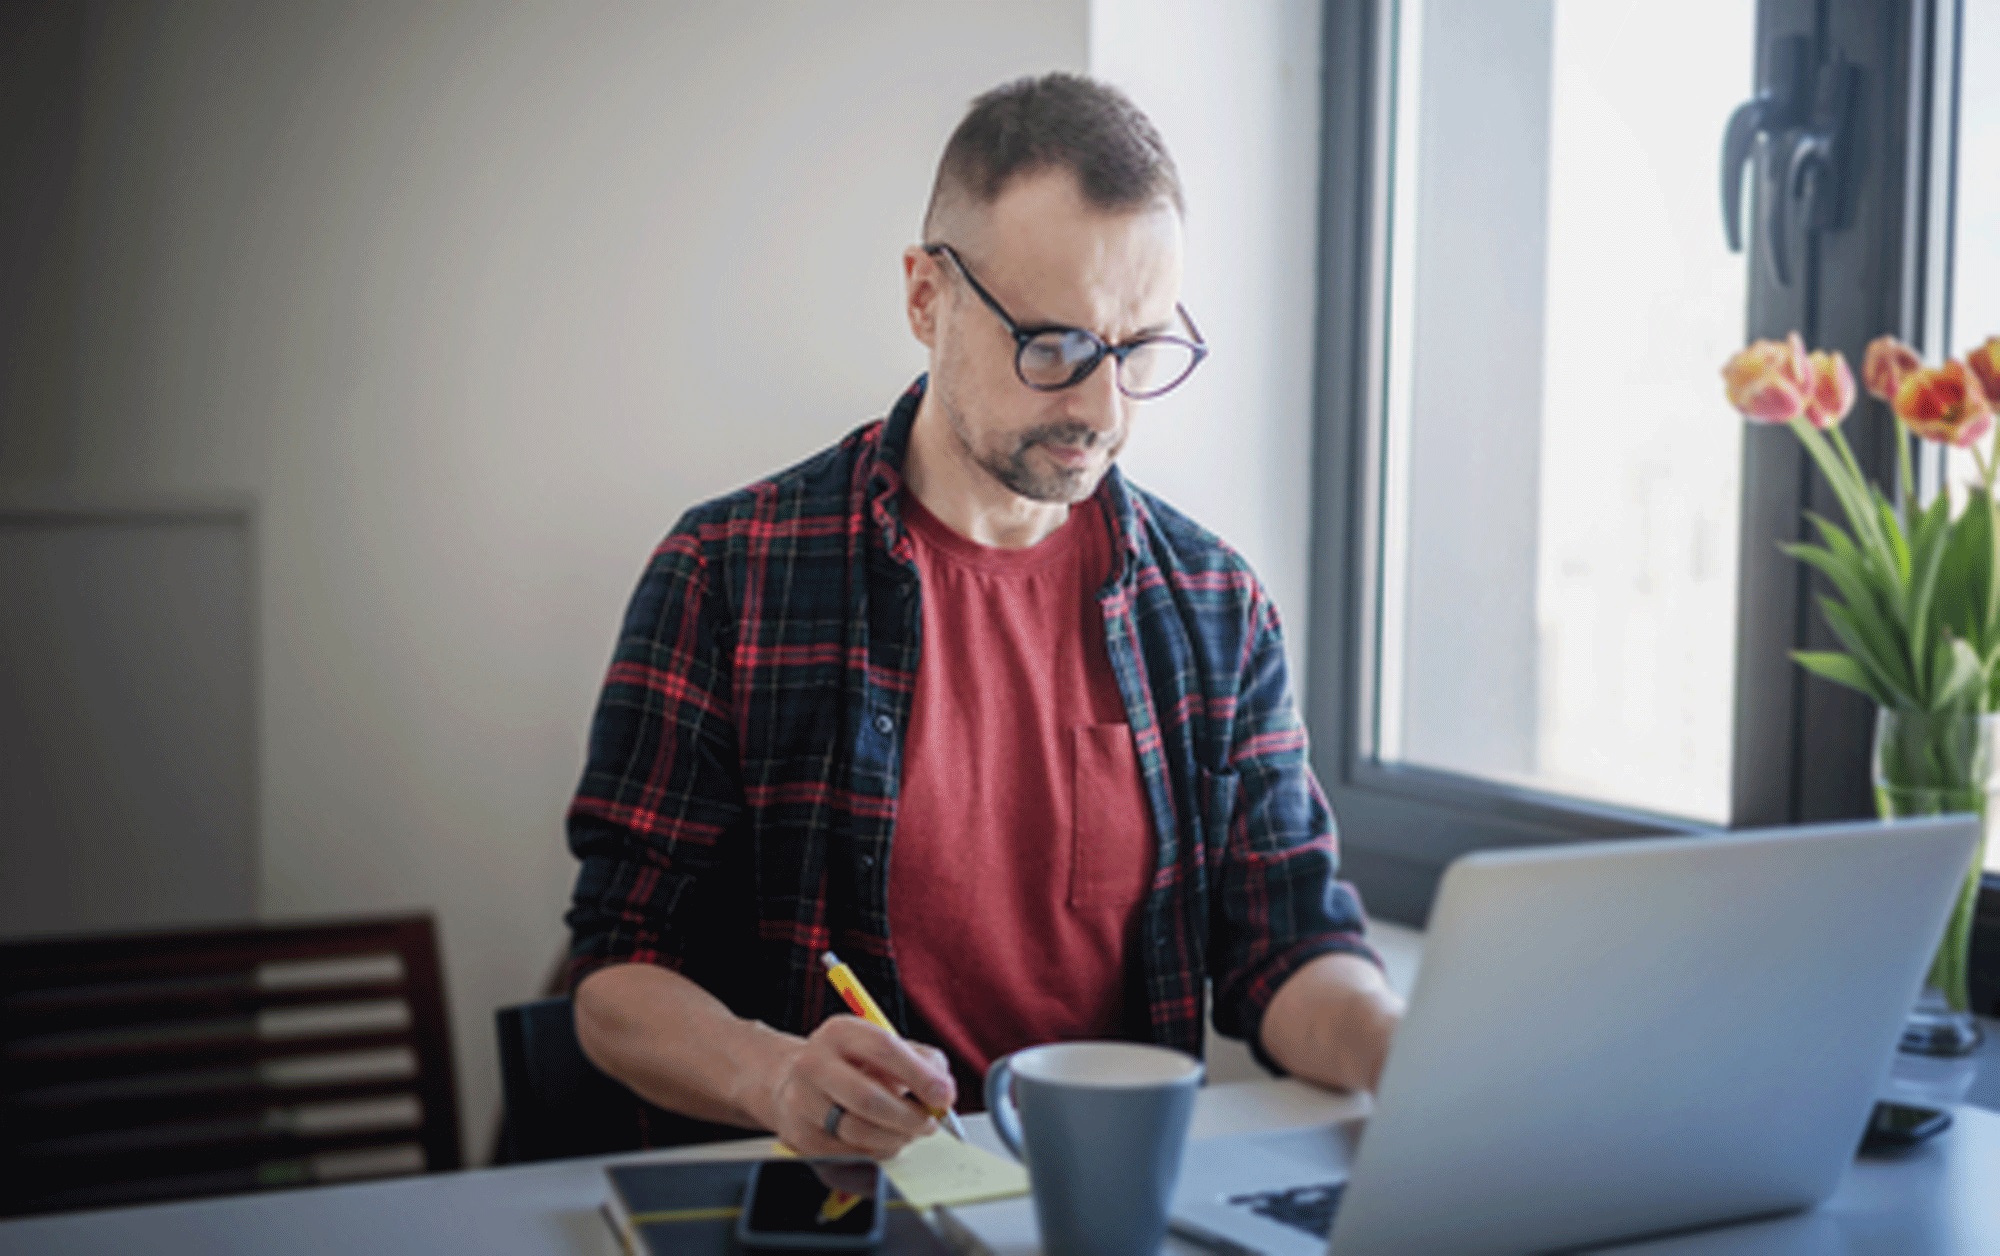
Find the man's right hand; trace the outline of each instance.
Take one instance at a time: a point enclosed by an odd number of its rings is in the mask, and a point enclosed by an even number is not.
[[[841,1014],[822,1023],[810,1036],[796,1041],[772,1079],[760,1117],[790,1148],[805,1156],[852,1156],[860,1153],[882,1160],[893,1156],[913,1140],[936,1131],[937,1124],[923,1108],[950,1109],[957,1095],[944,1053],[926,1045],[910,1043],[859,1018]],[[828,1118],[836,1103],[845,1111],[829,1136]]]
[[[890,1156],[936,1127],[910,1095],[935,1108],[950,1108],[957,1093],[943,1054],[848,1015],[834,1016],[805,1039],[738,1015],[685,975],[654,964],[628,962],[604,966],[583,979],[574,994],[579,1043],[596,1066],[660,1107],[710,1121],[773,1131],[796,1152],[810,1156]],[[844,1110],[832,1136],[825,1130],[835,1102]]]

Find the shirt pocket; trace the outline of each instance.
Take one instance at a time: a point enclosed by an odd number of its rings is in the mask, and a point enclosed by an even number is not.
[[[1079,725],[1071,729],[1072,784],[1072,852],[1068,901],[1071,907],[1127,909],[1141,901],[1154,875],[1155,845],[1143,780],[1128,724]]]

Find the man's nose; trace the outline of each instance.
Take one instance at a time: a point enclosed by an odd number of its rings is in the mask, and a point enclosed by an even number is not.
[[[1125,399],[1117,386],[1118,361],[1108,354],[1086,378],[1066,390],[1069,404],[1067,409],[1072,420],[1089,427],[1099,438],[1113,434],[1119,429]]]

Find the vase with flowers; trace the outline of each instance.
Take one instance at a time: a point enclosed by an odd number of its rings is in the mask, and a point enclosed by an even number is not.
[[[1784,546],[1787,553],[1821,571],[1834,590],[1818,602],[1843,651],[1795,651],[1794,660],[1814,674],[1864,693],[1877,705],[1872,761],[1875,799],[1882,819],[1971,811],[1986,825],[2000,819],[2000,688],[2000,510],[1995,501],[1995,458],[1983,449],[2000,395],[2000,336],[1964,356],[1928,367],[1913,349],[1886,335],[1869,344],[1862,370],[1866,390],[1887,402],[1898,422],[1895,500],[1866,478],[1839,427],[1857,399],[1854,375],[1840,352],[1809,352],[1796,333],[1781,341],[1757,341],[1733,357],[1723,371],[1729,401],[1752,422],[1789,425],[1835,493],[1845,524],[1808,514],[1817,541]],[[1954,1056],[1974,1049],[1982,1036],[1969,1007],[1968,954],[1986,843],[1982,836],[1904,1036],[1905,1050]],[[1920,505],[1913,484],[1911,438],[1968,451],[1979,475],[1957,508],[1947,491]]]

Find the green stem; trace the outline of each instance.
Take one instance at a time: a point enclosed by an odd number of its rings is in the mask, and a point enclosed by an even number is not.
[[[1926,979],[1955,1011],[1965,1011],[1969,1003],[1969,949],[1985,858],[1986,818],[1996,796],[1991,791],[1993,746],[1986,719],[1975,713],[1886,717],[1878,726],[1874,755],[1874,777],[1878,814],[1885,819],[1970,812],[1979,817],[1981,838],[1960,884]]]
[[[1962,882],[1944,933],[1933,959],[1927,981],[1939,990],[1952,1010],[1962,1012],[1969,1008],[1969,947],[1983,863],[1983,839],[1979,854]]]
[[[1991,550],[1987,572],[1987,603],[1980,645],[1989,651],[2000,634],[2000,504],[1996,504],[1990,477],[1983,470],[1985,507],[1988,512],[1989,534]],[[1988,704],[1982,701],[1982,710]]]
[[[1895,427],[1895,437],[1898,455],[1897,469],[1899,501],[1903,510],[1906,531],[1914,532],[1917,506],[1909,436],[1898,423]]]
[[[1841,457],[1854,483],[1865,485],[1867,480],[1841,430],[1838,426],[1828,429],[1830,441]]]
[[[1802,417],[1790,420],[1790,425],[1839,499],[1856,538],[1873,551],[1885,563],[1884,571],[1893,576],[1897,570],[1870,498],[1865,480],[1837,428],[1833,429],[1834,443],[1830,443]]]

